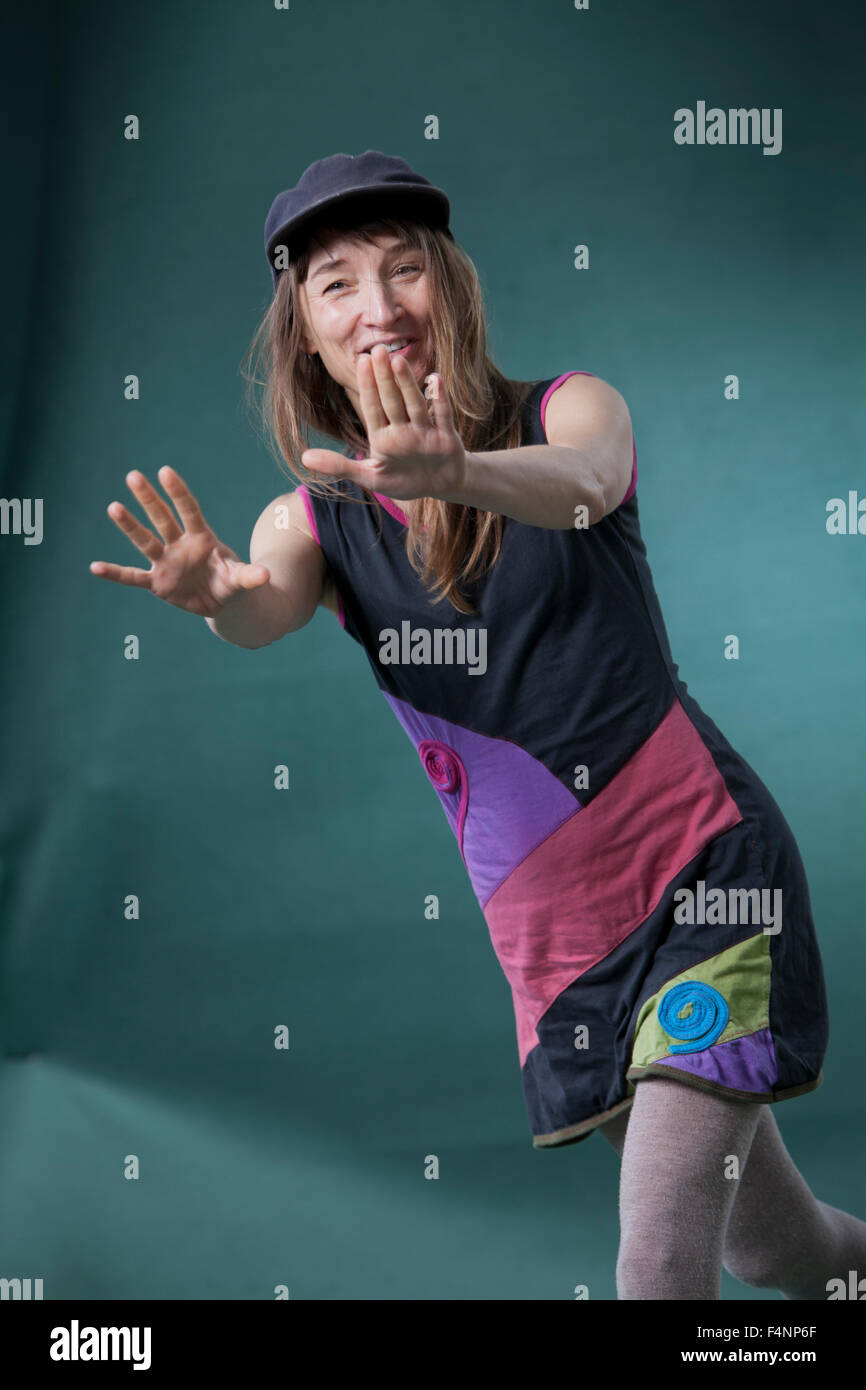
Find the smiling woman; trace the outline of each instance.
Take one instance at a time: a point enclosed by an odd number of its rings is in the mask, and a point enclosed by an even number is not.
[[[488,354],[482,296],[475,266],[446,230],[409,218],[382,217],[355,225],[346,213],[334,208],[311,229],[277,279],[274,300],[253,341],[244,369],[251,386],[263,379],[266,386],[260,403],[267,431],[299,480],[313,485],[316,496],[336,495],[326,477],[341,478],[333,456],[324,451],[305,452],[312,429],[349,446],[339,457],[345,479],[351,475],[345,458],[353,452],[371,458],[370,421],[363,417],[361,392],[370,400],[370,353],[377,344],[409,338],[409,346],[392,363],[385,347],[377,348],[377,358],[390,362],[392,373],[381,383],[393,413],[403,394],[392,372],[407,371],[422,401],[425,380],[434,369],[445,386],[453,424],[442,460],[442,433],[424,442],[422,471],[403,489],[380,466],[361,479],[350,501],[366,507],[380,506],[376,494],[406,501],[410,524],[405,541],[406,556],[430,592],[438,591],[464,612],[473,611],[461,588],[494,562],[501,543],[503,519],[495,510],[476,515],[433,495],[447,468],[451,482],[464,449],[517,448],[521,441],[521,409],[533,382],[510,380],[501,373]],[[424,405],[425,419],[431,420],[433,410]],[[445,464],[434,480],[431,468]],[[414,487],[420,476],[426,487]]]
[[[452,830],[512,995],[521,1078],[535,1148],[577,1144],[604,1126],[623,1154],[623,1237],[616,1277],[620,1298],[719,1298],[722,1258],[746,1279],[786,1278],[800,1291],[866,1253],[866,1226],[843,1213],[831,1221],[807,1191],[792,1198],[792,1211],[809,1235],[810,1270],[799,1276],[793,1242],[769,1241],[754,1218],[782,1174],[766,1106],[818,1088],[829,1029],[823,973],[804,869],[792,832],[768,789],[690,694],[674,663],[639,524],[636,448],[628,406],[614,386],[577,367],[527,382],[506,377],[488,356],[482,296],[475,267],[447,229],[448,200],[400,160],[371,151],[322,159],[272,205],[264,237],[276,293],[250,351],[264,361],[264,417],[282,459],[302,485],[261,514],[250,560],[274,564],[284,601],[305,582],[305,621],[317,583],[336,597],[340,625],[363,650],[381,693],[412,743]],[[730,890],[782,895],[786,929],[769,933],[756,922],[710,913],[698,928],[678,911],[682,894],[699,883],[710,901]],[[745,1164],[756,1134],[761,1137],[743,1187],[719,1180],[725,1154]],[[291,559],[274,539],[278,509],[292,522]],[[309,447],[315,431],[339,447]]]

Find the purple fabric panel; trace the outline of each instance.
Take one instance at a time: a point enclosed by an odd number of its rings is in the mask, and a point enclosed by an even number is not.
[[[445,719],[418,711],[408,703],[382,691],[415,748],[432,739],[453,750],[462,767],[452,791],[436,785],[429,766],[421,758],[461,849],[474,890],[482,907],[511,871],[561,824],[581,809],[579,801],[548,768],[516,743],[479,734]]]
[[[735,1089],[758,1092],[771,1092],[777,1083],[778,1071],[770,1030],[766,1028],[746,1036],[715,1044],[699,1052],[658,1059],[660,1063],[688,1071],[704,1079]]]

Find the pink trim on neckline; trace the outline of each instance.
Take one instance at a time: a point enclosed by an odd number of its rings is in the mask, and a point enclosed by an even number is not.
[[[409,518],[403,511],[395,501],[382,494],[374,492],[373,494],[379,501],[386,511],[405,526],[409,527]],[[364,458],[363,453],[356,451],[353,456],[355,460]]]
[[[409,523],[409,519],[396,502],[382,494],[374,493],[373,495],[377,498],[383,507],[394,517],[404,525],[408,527]]]
[[[546,427],[545,418],[548,401],[557,388],[561,385],[570,377],[577,374],[592,376],[597,374],[583,371],[576,370],[565,373],[556,378],[547,389],[544,394],[540,406],[540,411],[542,427],[546,438]],[[624,505],[632,496],[636,489],[637,477],[636,444],[633,435],[633,465],[631,481],[628,489],[619,506]]]

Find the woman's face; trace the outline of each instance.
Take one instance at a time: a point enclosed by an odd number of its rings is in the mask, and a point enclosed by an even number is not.
[[[421,390],[429,369],[430,349],[427,284],[424,253],[403,244],[398,236],[376,236],[375,244],[351,240],[347,235],[334,231],[318,236],[313,243],[307,280],[300,286],[305,331],[304,346],[308,352],[317,352],[330,376],[344,388],[362,420],[357,382],[358,355],[380,342],[410,340],[399,354],[407,359]]]

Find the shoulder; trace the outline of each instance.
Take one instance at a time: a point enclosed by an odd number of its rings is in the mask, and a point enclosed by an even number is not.
[[[541,397],[540,408],[542,425],[549,443],[579,443],[574,437],[575,429],[581,434],[599,429],[623,428],[631,435],[631,422],[628,407],[622,395],[617,389],[597,375],[579,370],[562,373],[549,383]]]
[[[318,542],[314,520],[305,489],[297,488],[281,494],[268,503],[257,520],[255,534],[259,530],[266,534],[270,533],[275,529],[284,531],[287,526],[306,535],[312,540]]]
[[[283,539],[278,551],[285,556],[291,555],[292,543],[297,554],[298,543],[290,539],[300,533],[312,543],[309,547],[302,546],[321,568],[322,577],[319,604],[332,610],[343,623],[341,602],[332,573],[324,554],[310,497],[305,486],[301,485],[292,491],[281,494],[270,502],[263,510],[255,525],[250,545],[251,562],[255,562],[256,557],[267,556],[267,563],[273,566],[275,555],[273,548],[275,533]]]
[[[542,428],[548,444],[568,447],[586,451],[593,471],[601,487],[604,498],[604,515],[609,514],[634,495],[637,476],[636,447],[630,413],[624,398],[616,388],[596,375],[575,370],[555,378],[544,392],[540,406]]]
[[[292,491],[276,499],[270,506],[284,505],[287,509],[289,525],[300,530],[321,546],[319,522],[322,518],[322,509],[337,504],[342,498],[350,494],[350,486],[347,480],[339,479],[329,479],[331,494],[326,496],[309,490],[306,484],[301,484]]]

